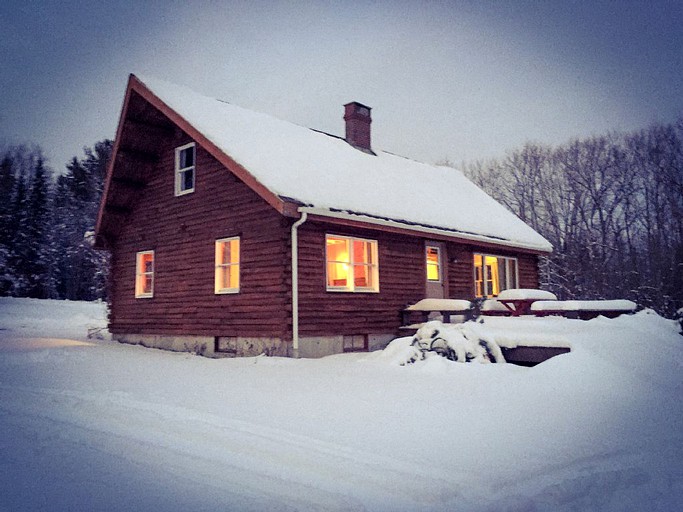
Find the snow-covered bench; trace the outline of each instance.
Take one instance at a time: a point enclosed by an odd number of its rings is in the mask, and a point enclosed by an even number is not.
[[[402,312],[402,325],[401,329],[418,329],[421,325],[429,320],[438,319],[445,323],[451,323],[452,316],[461,316],[464,320],[468,320],[472,318],[473,308],[472,304],[469,300],[455,299],[446,299],[426,298],[406,307]],[[415,314],[419,315],[419,320],[416,324],[411,320]],[[441,318],[429,318],[434,314],[440,315]]]
[[[562,315],[569,318],[590,319],[599,316],[604,316],[608,318],[614,318],[622,314],[627,314],[635,312],[637,304],[629,300],[578,300],[556,301],[543,301],[535,301],[530,308],[531,313],[537,316]]]

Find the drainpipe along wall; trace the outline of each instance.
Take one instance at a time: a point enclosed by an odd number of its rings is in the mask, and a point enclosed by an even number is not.
[[[291,228],[291,249],[292,291],[292,355],[295,359],[299,357],[299,339],[298,294],[298,228],[307,220],[308,212],[303,212],[299,220],[294,223]]]

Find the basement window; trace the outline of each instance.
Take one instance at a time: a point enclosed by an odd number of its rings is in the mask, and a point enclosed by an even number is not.
[[[175,149],[175,195],[178,196],[190,193],[194,191],[195,181],[195,143],[190,143]]]
[[[215,246],[215,294],[221,294],[238,293],[240,285],[240,241],[239,237],[234,237],[217,240]]]
[[[475,289],[476,297],[496,297],[502,290],[518,288],[518,264],[516,258],[497,256],[482,254],[474,254],[474,265]]]
[[[359,335],[343,335],[343,351],[346,352],[368,351],[368,337],[364,333]]]
[[[149,298],[153,297],[154,281],[154,251],[142,251],[137,253],[136,258],[136,271],[135,294],[135,298]]]
[[[377,241],[336,235],[326,235],[326,277],[327,291],[356,292],[379,292],[379,287],[377,245]]]

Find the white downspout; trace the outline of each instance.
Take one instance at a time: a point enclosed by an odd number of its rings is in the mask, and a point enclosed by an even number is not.
[[[291,264],[292,276],[292,355],[295,359],[299,357],[299,322],[298,299],[298,227],[307,221],[308,212],[303,212],[299,220],[294,223],[291,228],[291,256],[292,260]]]

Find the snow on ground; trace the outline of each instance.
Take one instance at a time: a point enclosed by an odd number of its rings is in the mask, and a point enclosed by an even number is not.
[[[0,510],[132,510],[225,510],[528,511],[532,510],[671,511],[683,500],[683,372],[680,354],[683,342],[674,323],[647,312],[621,318],[585,321],[556,318],[490,318],[476,328],[512,343],[544,334],[571,344],[572,351],[530,369],[504,364],[460,364],[434,357],[401,367],[392,351],[338,355],[313,361],[263,357],[217,360],[84,338],[88,324],[104,324],[104,305],[0,298]],[[62,338],[72,338],[81,342],[68,344]]]

